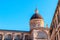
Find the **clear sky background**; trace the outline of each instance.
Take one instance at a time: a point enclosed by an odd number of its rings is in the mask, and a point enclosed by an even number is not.
[[[38,11],[39,9],[39,13],[43,18],[45,23],[45,27],[47,23],[50,28],[50,26],[51,22],[56,8],[58,1],[59,0],[0,0],[0,29],[14,30],[23,30],[21,31],[25,30],[23,31],[29,31],[30,30],[29,27],[30,29],[29,22],[31,17],[34,13],[37,5]]]

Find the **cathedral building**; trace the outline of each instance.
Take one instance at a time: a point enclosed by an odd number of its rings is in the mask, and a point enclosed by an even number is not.
[[[30,31],[24,31],[10,30],[0,30],[0,40],[60,40],[60,0],[58,2],[58,4],[54,14],[50,27],[49,29],[47,25],[45,29],[44,24],[44,20],[40,14],[39,13],[38,9],[36,8],[35,12],[30,19],[30,23],[29,21],[30,25]]]

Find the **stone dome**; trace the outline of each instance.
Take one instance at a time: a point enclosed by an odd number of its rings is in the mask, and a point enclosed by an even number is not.
[[[34,13],[30,19],[30,28],[31,30],[35,28],[39,28],[44,27],[44,21],[41,15],[38,14],[38,10],[36,8],[35,13],[35,15]]]

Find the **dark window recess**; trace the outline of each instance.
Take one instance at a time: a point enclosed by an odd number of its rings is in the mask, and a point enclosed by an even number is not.
[[[18,34],[14,40],[22,40],[21,36],[19,35]]]
[[[2,34],[0,34],[0,40],[2,40]]]
[[[25,40],[32,40],[30,36],[29,35],[25,35]]]
[[[55,39],[56,40],[56,36]]]
[[[50,30],[50,36],[52,34],[52,30]]]
[[[12,36],[13,35],[9,34],[8,33],[7,38],[3,39],[6,40],[12,40]]]

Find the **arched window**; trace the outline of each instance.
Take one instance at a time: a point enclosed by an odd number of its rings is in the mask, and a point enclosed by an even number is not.
[[[2,36],[3,37],[1,33],[0,35],[0,40],[2,40]]]
[[[32,40],[32,39],[29,35],[25,35],[25,40]]]
[[[4,40],[12,40],[12,36],[13,35],[9,34],[5,36]]]
[[[20,35],[16,35],[15,39],[13,40],[22,40],[22,39]]]
[[[28,35],[25,35],[25,40],[28,40]]]
[[[37,34],[38,32],[37,39],[48,39],[48,37],[46,33],[42,31],[38,31]]]

